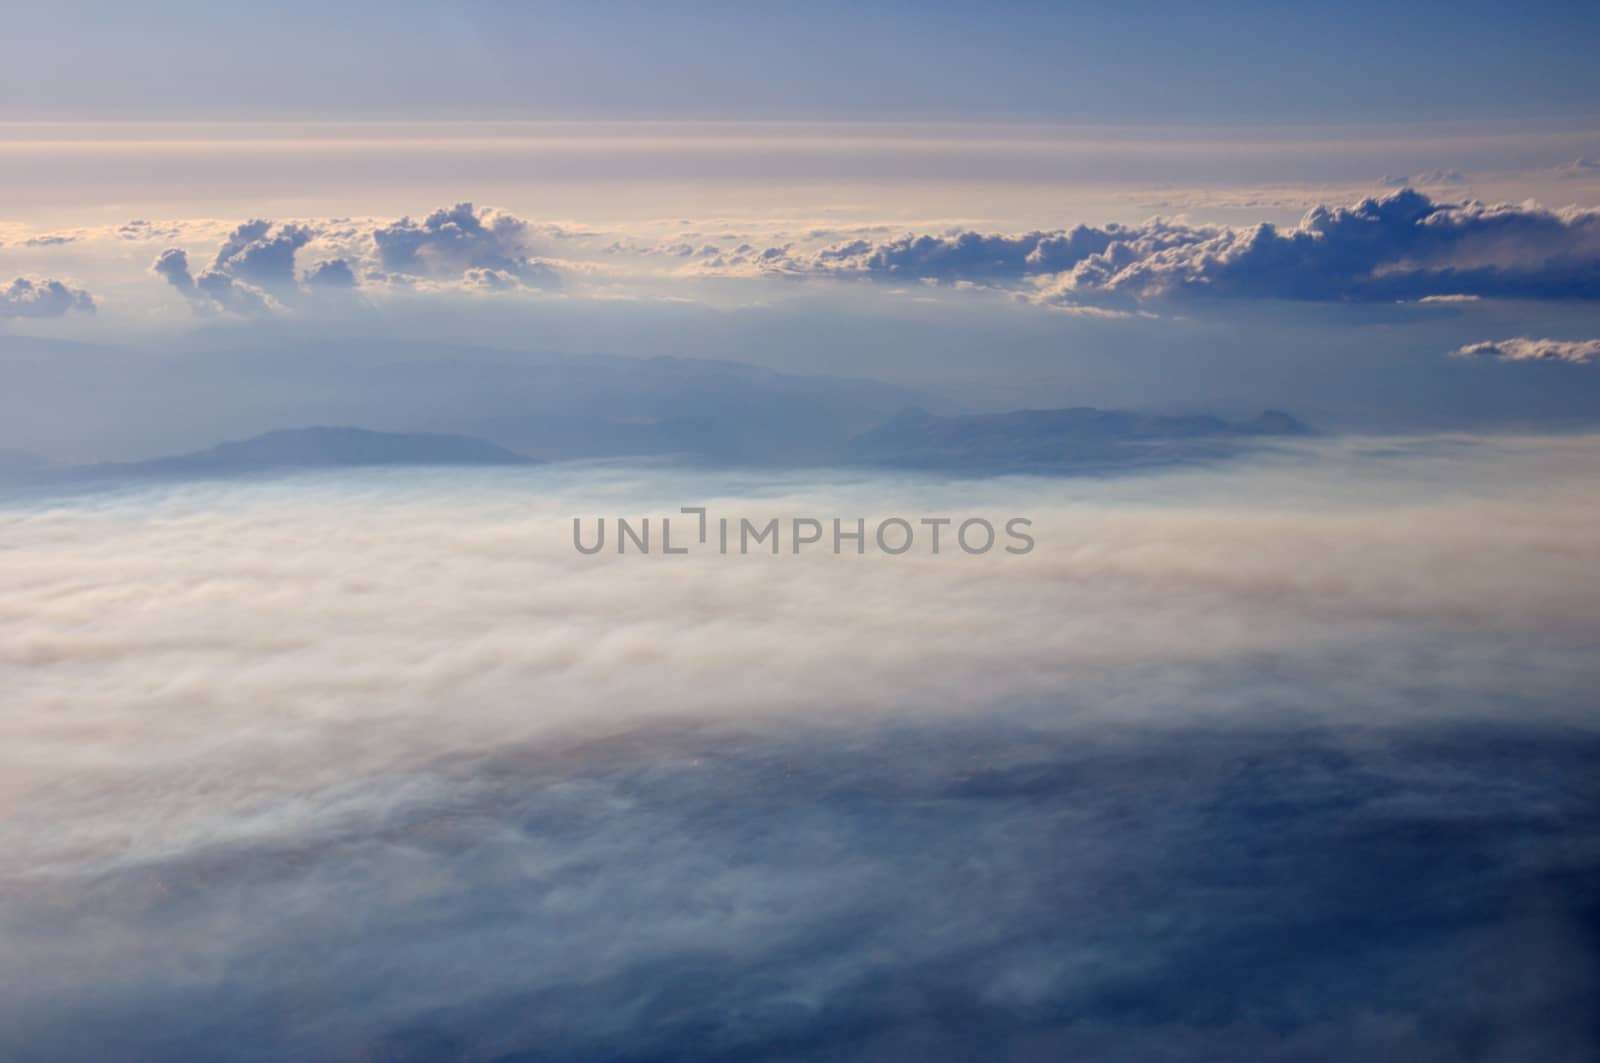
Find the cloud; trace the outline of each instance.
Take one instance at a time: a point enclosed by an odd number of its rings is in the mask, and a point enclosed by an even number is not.
[[[1132,230],[1114,224],[1101,229],[1082,226],[1063,232],[1036,231],[1018,235],[986,234],[973,231],[955,232],[942,235],[910,234],[882,242],[856,239],[811,251],[797,250],[794,243],[758,248],[745,243],[722,255],[712,265],[717,268],[748,266],[765,273],[860,275],[909,280],[1004,282],[1065,269],[1133,234]],[[695,254],[693,249],[680,245],[678,254]]]
[[[345,259],[340,258],[321,262],[305,274],[304,280],[307,286],[316,289],[353,289],[359,285],[355,274]]]
[[[126,1058],[698,1058],[885,1059],[988,1058],[1004,1043],[1053,1059],[1458,1059],[1579,1059],[1592,1057],[1594,820],[1592,683],[1600,502],[1588,487],[1600,440],[1484,442],[1322,441],[1245,466],[1127,481],[970,485],[855,475],[839,480],[554,465],[500,477],[295,478],[6,503],[6,543],[30,563],[0,566],[0,661],[10,711],[0,716],[0,1056],[103,1059],[108,1029]],[[573,512],[652,512],[666,499],[728,513],[1031,512],[1040,546],[1030,557],[576,557],[568,535]]]
[[[1600,339],[1573,341],[1519,337],[1500,341],[1485,341],[1463,346],[1452,352],[1453,356],[1467,358],[1491,358],[1505,362],[1528,361],[1563,362],[1574,364],[1587,364],[1600,360]]]
[[[1332,301],[1384,301],[1442,295],[1536,298],[1600,298],[1600,210],[1551,211],[1526,205],[1438,204],[1412,189],[1342,208],[1315,208],[1294,229],[1284,232],[1271,225],[1186,232],[1166,226],[1087,259],[1044,287],[1048,295],[1067,300],[1104,295],[1126,295],[1138,298],[1266,298]]]
[[[552,262],[531,256],[532,247],[540,238],[572,235],[555,227],[538,227],[509,214],[464,203],[428,214],[420,223],[407,217],[396,220],[344,218],[282,223],[257,218],[237,225],[226,234],[209,270],[192,277],[186,253],[176,248],[165,251],[153,268],[203,312],[222,310],[242,315],[286,309],[313,293],[320,299],[353,293],[364,286],[387,286],[419,291],[517,291],[561,288],[564,272]],[[304,272],[297,271],[297,255],[304,250],[329,255]],[[155,231],[147,222],[130,231]]]
[[[389,272],[433,278],[456,278],[478,287],[486,286],[484,271],[515,278],[528,287],[550,287],[559,283],[559,276],[551,266],[528,256],[534,231],[526,221],[495,209],[477,209],[465,201],[447,209],[435,210],[418,223],[409,217],[375,228],[372,233],[381,267]]]
[[[192,223],[181,221],[153,222],[145,219],[135,219],[116,227],[115,238],[123,241],[138,242],[158,240],[176,240],[191,234],[191,230],[198,228],[210,228],[210,223]]]
[[[1580,157],[1560,166],[1556,170],[1557,175],[1564,178],[1582,178],[1600,175],[1600,158]]]
[[[550,290],[559,289],[563,284],[560,272],[544,263],[529,262],[517,272],[481,267],[468,268],[462,275],[462,283],[465,288],[489,291]]]
[[[1330,301],[1396,301],[1447,295],[1539,299],[1600,299],[1600,209],[1550,210],[1527,204],[1439,203],[1410,188],[1349,206],[1314,208],[1291,230],[1264,223],[1252,227],[1200,226],[1160,217],[1138,226],[1111,225],[1007,236],[968,231],[940,235],[911,235],[880,243],[856,240],[811,252],[772,247],[743,257],[740,262],[763,272],[855,276],[950,283],[964,281],[1029,288],[1040,301],[1068,303],[1213,299],[1272,299]]]
[[[243,316],[254,316],[281,310],[311,289],[328,293],[355,288],[355,276],[343,260],[324,261],[304,277],[297,275],[295,263],[297,253],[319,235],[316,227],[294,223],[280,224],[256,218],[236,226],[228,233],[214,256],[212,268],[193,276],[185,250],[170,248],[160,254],[151,269],[186,297],[197,311],[207,313],[218,310]]]
[[[254,316],[272,311],[278,305],[265,292],[216,270],[208,270],[196,277],[191,273],[186,252],[180,249],[168,249],[160,254],[150,269],[163,278],[186,298],[198,312],[221,310],[245,316]]]
[[[241,224],[227,238],[217,253],[212,269],[249,285],[277,293],[292,292],[296,289],[295,254],[313,238],[313,231],[305,226],[291,224],[274,227],[272,222],[257,219]]]
[[[1409,187],[1344,206],[1314,206],[1295,226],[1198,224],[1180,217],[1011,233],[962,228],[889,236],[877,225],[830,229],[767,227],[761,235],[708,225],[670,238],[647,241],[535,223],[506,212],[465,202],[415,218],[333,218],[278,222],[257,218],[224,230],[209,269],[288,308],[313,289],[330,292],[389,286],[427,293],[561,288],[571,279],[609,277],[608,295],[631,279],[645,286],[710,277],[825,277],[995,289],[1038,305],[1135,313],[1145,304],[1237,300],[1279,300],[1368,303],[1481,299],[1600,300],[1600,209],[1549,209],[1530,203],[1442,202]],[[228,297],[211,308],[262,303],[212,280]],[[217,223],[194,223],[177,246],[218,233]],[[143,222],[138,233],[165,231]],[[560,258],[547,253],[560,240]]]
[[[1390,187],[1399,188],[1427,185],[1451,185],[1464,183],[1466,179],[1462,171],[1454,168],[1435,168],[1406,177],[1386,176],[1379,182]]]
[[[487,268],[470,268],[463,274],[463,281],[469,287],[490,291],[520,290],[523,286],[519,277],[507,271]]]
[[[187,254],[182,249],[167,249],[161,253],[152,265],[151,270],[179,290],[189,294],[194,288],[194,281],[188,262]]]
[[[71,311],[94,313],[96,304],[93,296],[87,291],[54,279],[33,279],[18,276],[8,287],[0,290],[0,318],[36,318],[59,317]]]

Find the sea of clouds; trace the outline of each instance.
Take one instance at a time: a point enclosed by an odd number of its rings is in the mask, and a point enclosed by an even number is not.
[[[463,471],[390,470],[6,495],[0,516],[0,1054],[15,1059],[929,1058],[1574,1059],[1593,1052],[1600,828],[1595,711],[1600,438],[1458,438],[1297,442],[1224,466],[1113,478],[948,480],[861,473],[726,474],[602,464]],[[791,554],[584,557],[572,548],[572,517],[667,515],[688,504],[732,516],[1027,515],[1038,545],[1030,554]]]

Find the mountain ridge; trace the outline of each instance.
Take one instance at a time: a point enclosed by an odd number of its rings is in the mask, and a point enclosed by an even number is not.
[[[1054,409],[1029,409],[972,415],[938,415],[916,408],[904,410],[877,427],[850,439],[844,450],[851,463],[924,468],[1067,468],[1083,465],[1147,464],[1227,456],[1245,443],[1269,437],[1297,437],[1311,434],[1311,428],[1285,411],[1267,410],[1250,420],[1233,422],[1208,414],[1166,415],[1083,406]]]
[[[230,474],[272,470],[386,466],[486,466],[531,465],[538,461],[490,442],[466,435],[412,432],[388,432],[344,426],[316,426],[273,430],[241,440],[223,442],[207,449],[137,462],[106,463],[80,468],[79,472],[131,476]]]

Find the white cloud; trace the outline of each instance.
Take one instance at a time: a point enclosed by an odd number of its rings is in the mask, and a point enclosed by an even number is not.
[[[1473,358],[1493,358],[1500,361],[1542,361],[1584,364],[1600,360],[1600,339],[1572,341],[1518,337],[1499,341],[1485,341],[1463,346],[1452,352],[1456,357]]]
[[[1427,676],[1476,692],[1448,712],[1498,711],[1486,697],[1600,616],[1591,528],[1600,504],[1581,484],[1599,444],[1591,440],[1506,448],[1468,463],[1350,458],[1360,444],[1324,445],[1328,464],[1253,462],[1196,478],[1177,475],[1079,488],[1075,504],[1052,503],[1048,481],[897,488],[871,477],[850,487],[790,477],[787,492],[672,499],[755,516],[1018,511],[1033,517],[1039,548],[1029,557],[578,557],[570,540],[573,514],[633,515],[671,486],[688,493],[702,479],[659,475],[649,487],[622,474],[555,466],[474,487],[476,477],[424,480],[417,487],[288,480],[253,488],[202,487],[137,495],[105,506],[6,512],[7,543],[30,559],[0,575],[0,659],[12,709],[0,727],[13,797],[73,779],[167,804],[139,846],[184,847],[240,831],[304,829],[345,801],[302,804],[293,794],[338,791],[405,763],[517,741],[682,717],[745,721],[965,714],[1072,692],[1073,711],[1098,719],[1169,711],[1163,691],[1188,685],[1191,719],[1248,710],[1242,663],[1272,655],[1294,669],[1255,693],[1311,683],[1321,694],[1308,713],[1350,704],[1389,720],[1434,709],[1404,702],[1417,644],[1437,645]],[[125,802],[119,798],[63,835],[31,835],[23,851],[36,866],[130,857],[109,844]],[[207,764],[192,793],[171,787],[164,765]],[[286,759],[267,775],[255,761],[264,726]],[[1515,488],[1518,467],[1539,466],[1538,507]],[[1351,652],[1369,655],[1357,674],[1326,670]],[[1502,674],[1505,649],[1526,644],[1525,665]],[[1483,498],[1449,498],[1456,482],[1477,483]],[[1430,482],[1438,501],[1416,499],[1417,482]],[[1234,692],[1216,701],[1204,689],[1217,681]],[[1294,497],[1317,498],[1319,511],[1298,511]],[[248,809],[267,792],[284,801]]]

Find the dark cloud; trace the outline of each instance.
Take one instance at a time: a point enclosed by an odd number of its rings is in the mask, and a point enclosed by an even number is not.
[[[877,244],[859,240],[804,254],[777,247],[746,257],[751,265],[768,272],[847,275],[1024,286],[1046,300],[1067,303],[1195,298],[1243,298],[1334,301],[1395,301],[1445,295],[1555,299],[1600,299],[1600,211],[1472,202],[1443,205],[1410,188],[1345,207],[1316,207],[1295,228],[1200,226],[1161,218],[1133,227],[1114,225],[1010,236],[969,232],[905,237]]]
[[[165,252],[153,268],[201,309],[254,315],[291,305],[315,292],[322,299],[355,292],[363,283],[404,287],[428,287],[426,282],[451,281],[467,289],[490,290],[550,289],[562,286],[558,269],[527,254],[534,228],[512,215],[464,204],[431,213],[420,222],[407,218],[370,228],[336,219],[326,225],[284,224],[256,218],[236,226],[218,249],[211,268],[198,276],[191,275],[186,254],[176,249]],[[328,246],[344,252],[301,273],[296,269],[296,254],[319,239],[318,247]]]
[[[33,279],[18,277],[7,287],[0,290],[0,318],[35,318],[58,317],[72,311],[94,313],[96,301],[89,292],[54,279]]]
[[[265,313],[273,309],[274,304],[264,292],[217,270],[208,270],[196,277],[191,273],[186,252],[180,249],[168,249],[162,253],[152,265],[152,271],[163,278],[201,312],[220,310],[247,316]]]
[[[382,268],[390,272],[440,279],[464,279],[483,287],[485,275],[480,272],[469,279],[468,271],[491,271],[511,277],[530,287],[550,287],[557,275],[551,267],[528,256],[533,232],[528,222],[497,210],[476,208],[465,201],[447,209],[436,210],[417,223],[407,216],[392,224],[376,228],[372,233]]]
[[[1169,245],[1122,263],[1106,256],[1093,256],[1073,269],[1058,290],[1066,298],[1077,292],[1162,296],[1199,296],[1359,301],[1409,299],[1448,294],[1533,298],[1600,298],[1600,211],[1555,212],[1529,206],[1480,204],[1440,205],[1412,189],[1344,208],[1315,208],[1295,229],[1284,232],[1265,224],[1247,230],[1229,229],[1195,240]]]
[[[970,231],[944,236],[906,236],[877,246],[860,239],[817,253],[817,261],[828,266],[837,265],[921,279],[927,277],[981,281],[1066,270],[1091,255],[1103,252],[1128,231],[1114,225],[1099,230],[1081,226],[1067,232],[1034,232],[1018,236],[988,235]]]
[[[161,253],[151,267],[151,271],[164,278],[170,285],[187,294],[194,290],[194,280],[189,267],[187,254],[180,249],[168,249]]]
[[[1471,358],[1490,358],[1501,361],[1536,361],[1587,364],[1600,361],[1600,339],[1572,341],[1519,337],[1500,341],[1486,341],[1463,346],[1452,352],[1456,357]]]
[[[278,225],[275,231],[272,222],[258,219],[241,224],[231,233],[217,253],[212,269],[253,286],[278,293],[293,292],[297,286],[294,261],[296,252],[311,240],[314,234],[311,229],[298,225]]]
[[[359,285],[354,272],[346,261],[341,258],[322,262],[306,273],[304,279],[307,286],[314,288],[341,289],[353,289]]]
[[[921,726],[832,737],[793,729],[725,736],[703,728],[640,729],[554,751],[520,748],[426,764],[419,780],[394,780],[386,810],[308,836],[209,846],[100,874],[23,880],[12,890],[13,941],[51,991],[48,1008],[23,1006],[44,992],[21,987],[5,1006],[0,1045],[58,1060],[102,1058],[108,1029],[128,1059],[993,1059],[1017,1059],[1510,1060],[1593,1058],[1596,912],[1584,886],[1596,873],[1595,737],[1524,728],[1429,729],[1365,736],[1188,729],[1172,734],[1052,732],[997,721],[982,727]]]
[[[354,274],[342,259],[323,262],[303,278],[296,274],[295,255],[316,237],[317,230],[300,224],[278,224],[257,218],[240,224],[228,235],[214,257],[212,267],[196,276],[191,273],[186,251],[168,248],[151,268],[187,297],[195,308],[203,312],[218,310],[249,316],[273,311],[301,296],[307,286],[329,291],[356,287]]]

